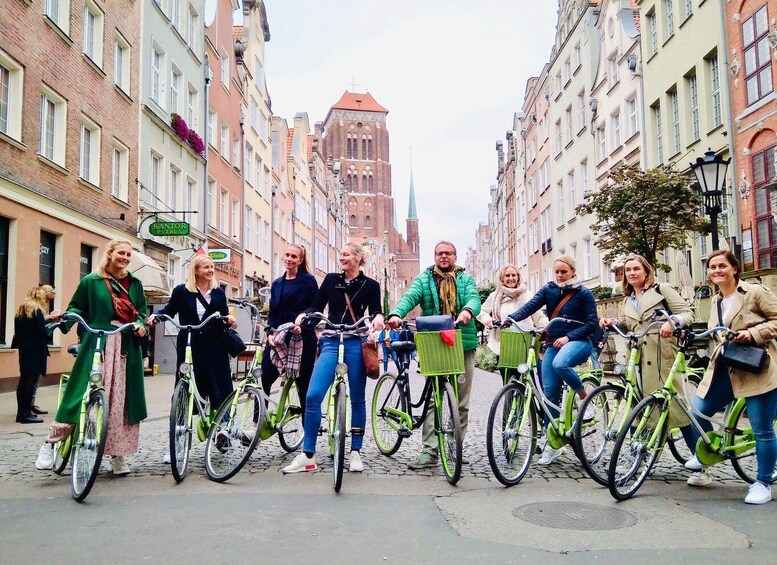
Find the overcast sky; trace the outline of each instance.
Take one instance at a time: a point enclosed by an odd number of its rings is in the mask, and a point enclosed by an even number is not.
[[[453,241],[459,249],[458,263],[464,264],[467,246],[473,245],[477,223],[486,221],[490,186],[496,183],[497,163],[495,144],[512,126],[513,113],[520,110],[527,80],[539,74],[550,53],[555,31],[557,2],[550,0],[363,0],[357,2],[342,0],[265,0],[271,37],[266,47],[265,66],[273,113],[291,122],[295,112],[307,112],[312,125],[324,119],[328,110],[355,81],[357,92],[369,91],[379,104],[388,109],[387,123],[390,139],[393,190],[401,233],[405,231],[410,179],[410,150],[412,146],[413,173],[421,241],[421,266],[433,263],[433,243],[444,238]]]

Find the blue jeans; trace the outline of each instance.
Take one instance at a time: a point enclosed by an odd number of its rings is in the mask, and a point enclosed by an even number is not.
[[[543,392],[550,402],[559,405],[561,400],[562,382],[566,383],[572,392],[579,392],[584,387],[574,367],[585,362],[591,354],[592,345],[589,339],[579,341],[570,341],[559,349],[550,345],[546,349],[542,363],[542,380]],[[554,418],[558,417],[559,411],[549,406],[550,411]]]
[[[314,453],[322,416],[321,405],[328,389],[334,381],[339,342],[339,338],[327,337],[321,339],[321,348],[319,356],[315,364],[306,398],[304,430],[303,453]],[[358,428],[363,430],[366,423],[366,414],[365,395],[366,379],[360,339],[355,337],[346,337],[344,341],[344,361],[348,368],[348,381],[351,403],[351,429]],[[351,435],[351,450],[361,450],[363,435]]]
[[[755,437],[757,469],[757,480],[767,486],[771,484],[777,460],[777,437],[774,431],[774,421],[777,416],[777,388],[765,393],[745,399],[747,412]],[[709,390],[704,398],[696,396],[691,400],[696,411],[706,416],[710,417],[721,411],[735,399],[730,380],[728,369],[717,363]],[[694,426],[690,426],[686,438],[691,451],[695,453],[696,445],[700,435]],[[710,421],[698,418],[700,425],[706,431],[711,431],[713,427]]]

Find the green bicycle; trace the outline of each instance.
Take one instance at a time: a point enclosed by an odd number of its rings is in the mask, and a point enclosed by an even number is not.
[[[717,431],[705,432],[696,418],[701,417],[677,391],[674,384],[678,376],[686,373],[686,353],[696,339],[705,338],[719,331],[729,335],[735,334],[728,328],[719,326],[697,334],[689,329],[675,328],[679,347],[671,370],[662,387],[645,397],[631,412],[626,419],[614,445],[608,471],[608,485],[611,495],[617,500],[625,500],[633,496],[645,482],[659,458],[668,435],[667,425],[670,406],[675,402],[688,417],[691,423],[701,436],[696,446],[696,455],[702,465],[709,466],[728,459],[739,476],[751,485],[756,479],[755,437],[749,424],[745,398],[737,399],[726,408],[722,425]],[[660,312],[674,325],[666,312]]]
[[[640,358],[640,340],[654,328],[663,324],[663,321],[654,321],[641,334],[625,333],[616,325],[606,329],[616,332],[626,340],[630,352],[627,366],[616,364],[613,373],[614,379],[596,388],[581,402],[580,411],[584,413],[593,411],[591,419],[578,419],[574,436],[576,451],[583,466],[589,476],[600,485],[608,486],[608,470],[615,440],[630,412],[643,396],[642,388],[637,380],[637,375]],[[690,457],[678,428],[669,431],[668,445],[675,458],[683,465]],[[690,394],[689,388],[696,388],[703,378],[704,368],[686,368],[687,385],[686,394]]]
[[[543,412],[548,417],[547,440],[553,449],[558,449],[573,442],[578,410],[576,394],[571,394],[565,385],[561,406],[556,406],[544,394],[537,371],[537,348],[539,335],[554,323],[580,323],[562,318],[554,318],[545,328],[525,329],[510,318],[502,324],[502,328],[516,326],[520,331],[501,331],[500,336],[500,347],[504,360],[500,359],[500,366],[510,370],[508,382],[495,397],[490,408],[486,433],[486,444],[489,463],[495,477],[505,486],[512,486],[519,483],[528,471],[537,446],[540,416]],[[599,385],[601,378],[601,370],[581,372],[580,377],[584,387],[590,390]],[[551,407],[559,411],[559,417],[553,417]],[[526,355],[526,360],[521,362],[521,355]]]
[[[71,496],[80,503],[88,496],[99,472],[108,432],[109,412],[108,398],[103,386],[103,338],[129,330],[136,331],[139,327],[134,323],[127,323],[110,330],[94,329],[78,314],[66,311],[62,315],[58,323],[48,325],[53,329],[66,322],[76,322],[86,331],[96,336],[92,358],[92,365],[88,378],[88,384],[82,399],[78,423],[67,437],[54,446],[56,472],[61,473],[70,458],[71,464]],[[64,389],[61,385],[67,382],[70,376],[63,375],[60,380],[60,401]]]
[[[71,433],[65,438],[54,444],[54,464],[52,470],[57,474],[61,475],[64,471],[69,461],[73,443],[73,434]],[[57,406],[60,404],[65,390],[70,377],[70,373],[64,373],[60,375],[58,387]],[[77,357],[80,346],[79,344],[74,344],[69,346],[67,350],[73,357]]]

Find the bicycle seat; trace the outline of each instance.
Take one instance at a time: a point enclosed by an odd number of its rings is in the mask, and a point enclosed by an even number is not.
[[[415,343],[412,341],[395,341],[390,343],[390,348],[395,351],[400,352],[413,351],[415,348]]]
[[[73,356],[77,356],[80,348],[80,344],[72,344],[67,348],[67,352],[71,355]]]

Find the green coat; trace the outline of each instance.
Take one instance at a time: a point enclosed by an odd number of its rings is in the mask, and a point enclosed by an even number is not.
[[[111,323],[114,314],[113,303],[103,278],[96,273],[91,273],[81,280],[66,310],[78,314],[94,329],[114,329]],[[64,423],[77,423],[79,416],[81,402],[88,383],[88,376],[91,370],[93,350],[96,336],[87,332],[83,337],[79,353],[70,374],[70,378],[57,412],[56,421]],[[125,399],[129,424],[136,424],[147,417],[143,376],[143,359],[140,340],[126,331],[122,336],[122,350],[127,352],[126,365],[126,392]],[[142,325],[147,315],[147,305],[141,281],[130,274],[131,281],[129,291],[129,295],[138,312],[137,322]],[[65,331],[69,331],[73,324],[69,323]],[[103,339],[102,350],[106,346]]]
[[[415,307],[420,305],[423,315],[441,315],[438,290],[433,274],[433,267],[429,267],[416,276],[407,290],[389,314],[389,316],[395,315],[403,318]],[[456,300],[456,308],[458,312],[467,307],[472,313],[472,319],[468,323],[461,327],[463,347],[465,351],[477,349],[478,343],[477,331],[475,325],[475,317],[480,314],[481,302],[474,278],[462,270],[457,273],[456,278],[457,295]]]

